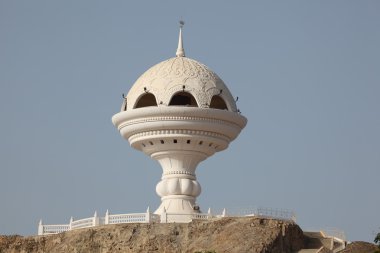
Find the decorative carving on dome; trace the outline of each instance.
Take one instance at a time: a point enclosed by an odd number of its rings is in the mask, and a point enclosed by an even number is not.
[[[183,84],[178,84],[174,86],[173,86],[159,94],[162,95],[162,100],[166,102],[168,105],[171,99],[176,93],[184,91],[190,93],[195,99],[197,103],[198,107],[206,107],[207,102],[209,98],[208,94],[202,90],[196,89],[192,87],[187,87],[185,84],[185,88],[183,88]]]
[[[212,71],[206,66],[192,59],[184,57],[175,57],[157,64],[145,72],[135,83],[128,94],[128,108],[133,108],[133,106],[138,97],[144,92],[144,87],[150,92],[156,96],[158,103],[162,102],[162,105],[168,105],[172,96],[176,93],[184,90],[185,91],[191,93],[197,101],[199,107],[208,107],[208,106],[215,91],[224,90],[224,97],[229,108],[234,111],[236,106],[235,106],[233,98],[223,81]],[[185,89],[183,89],[183,85],[185,85]]]
[[[147,71],[137,82],[141,82],[146,83],[157,78],[167,78],[167,81],[178,78],[185,84],[188,79],[195,78],[200,80],[204,84],[211,80],[215,82],[219,77],[204,65],[194,60],[188,58],[180,57],[182,58],[175,57],[156,65]]]

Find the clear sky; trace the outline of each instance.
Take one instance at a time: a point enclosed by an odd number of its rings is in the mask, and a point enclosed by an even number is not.
[[[298,224],[304,229],[338,228],[345,231],[348,239],[371,241],[380,229],[380,189],[380,1],[117,1],[40,1],[0,1],[0,234],[36,234],[39,218],[47,224],[68,223],[71,215],[76,219],[92,216],[95,210],[102,216],[108,208],[111,213],[144,212],[148,206],[155,210],[160,201],[154,189],[161,176],[161,169],[158,163],[130,147],[111,123],[111,116],[119,111],[122,101],[121,94],[127,92],[139,76],[151,66],[175,55],[178,35],[178,19],[185,19],[184,44],[187,56],[206,64],[224,80],[234,96],[239,96],[238,107],[248,119],[248,125],[226,151],[217,154],[200,164],[196,173],[203,190],[198,202],[202,209],[241,208],[249,206],[293,209],[297,214]]]

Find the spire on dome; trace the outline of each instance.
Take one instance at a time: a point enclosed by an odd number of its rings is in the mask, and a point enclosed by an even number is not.
[[[183,47],[182,36],[182,28],[184,25],[185,24],[183,20],[179,21],[180,27],[179,37],[178,46],[176,53],[176,56],[179,57],[185,57],[185,52]]]

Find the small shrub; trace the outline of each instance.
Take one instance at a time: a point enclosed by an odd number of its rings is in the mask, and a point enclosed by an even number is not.
[[[374,241],[378,246],[379,250],[377,250],[373,253],[380,253],[380,232],[378,233],[377,234],[374,240]]]

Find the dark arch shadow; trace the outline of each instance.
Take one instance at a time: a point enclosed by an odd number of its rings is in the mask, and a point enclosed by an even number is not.
[[[151,106],[157,106],[157,104],[155,96],[151,93],[147,93],[143,95],[142,95],[137,102],[134,108],[139,108]]]
[[[175,94],[174,95],[171,99],[169,105],[170,106],[185,106],[198,107],[198,105],[195,99],[190,93],[181,91]]]
[[[222,97],[221,97],[218,95],[214,95],[211,100],[209,108],[211,108],[223,110],[228,110],[228,108],[225,102]]]

